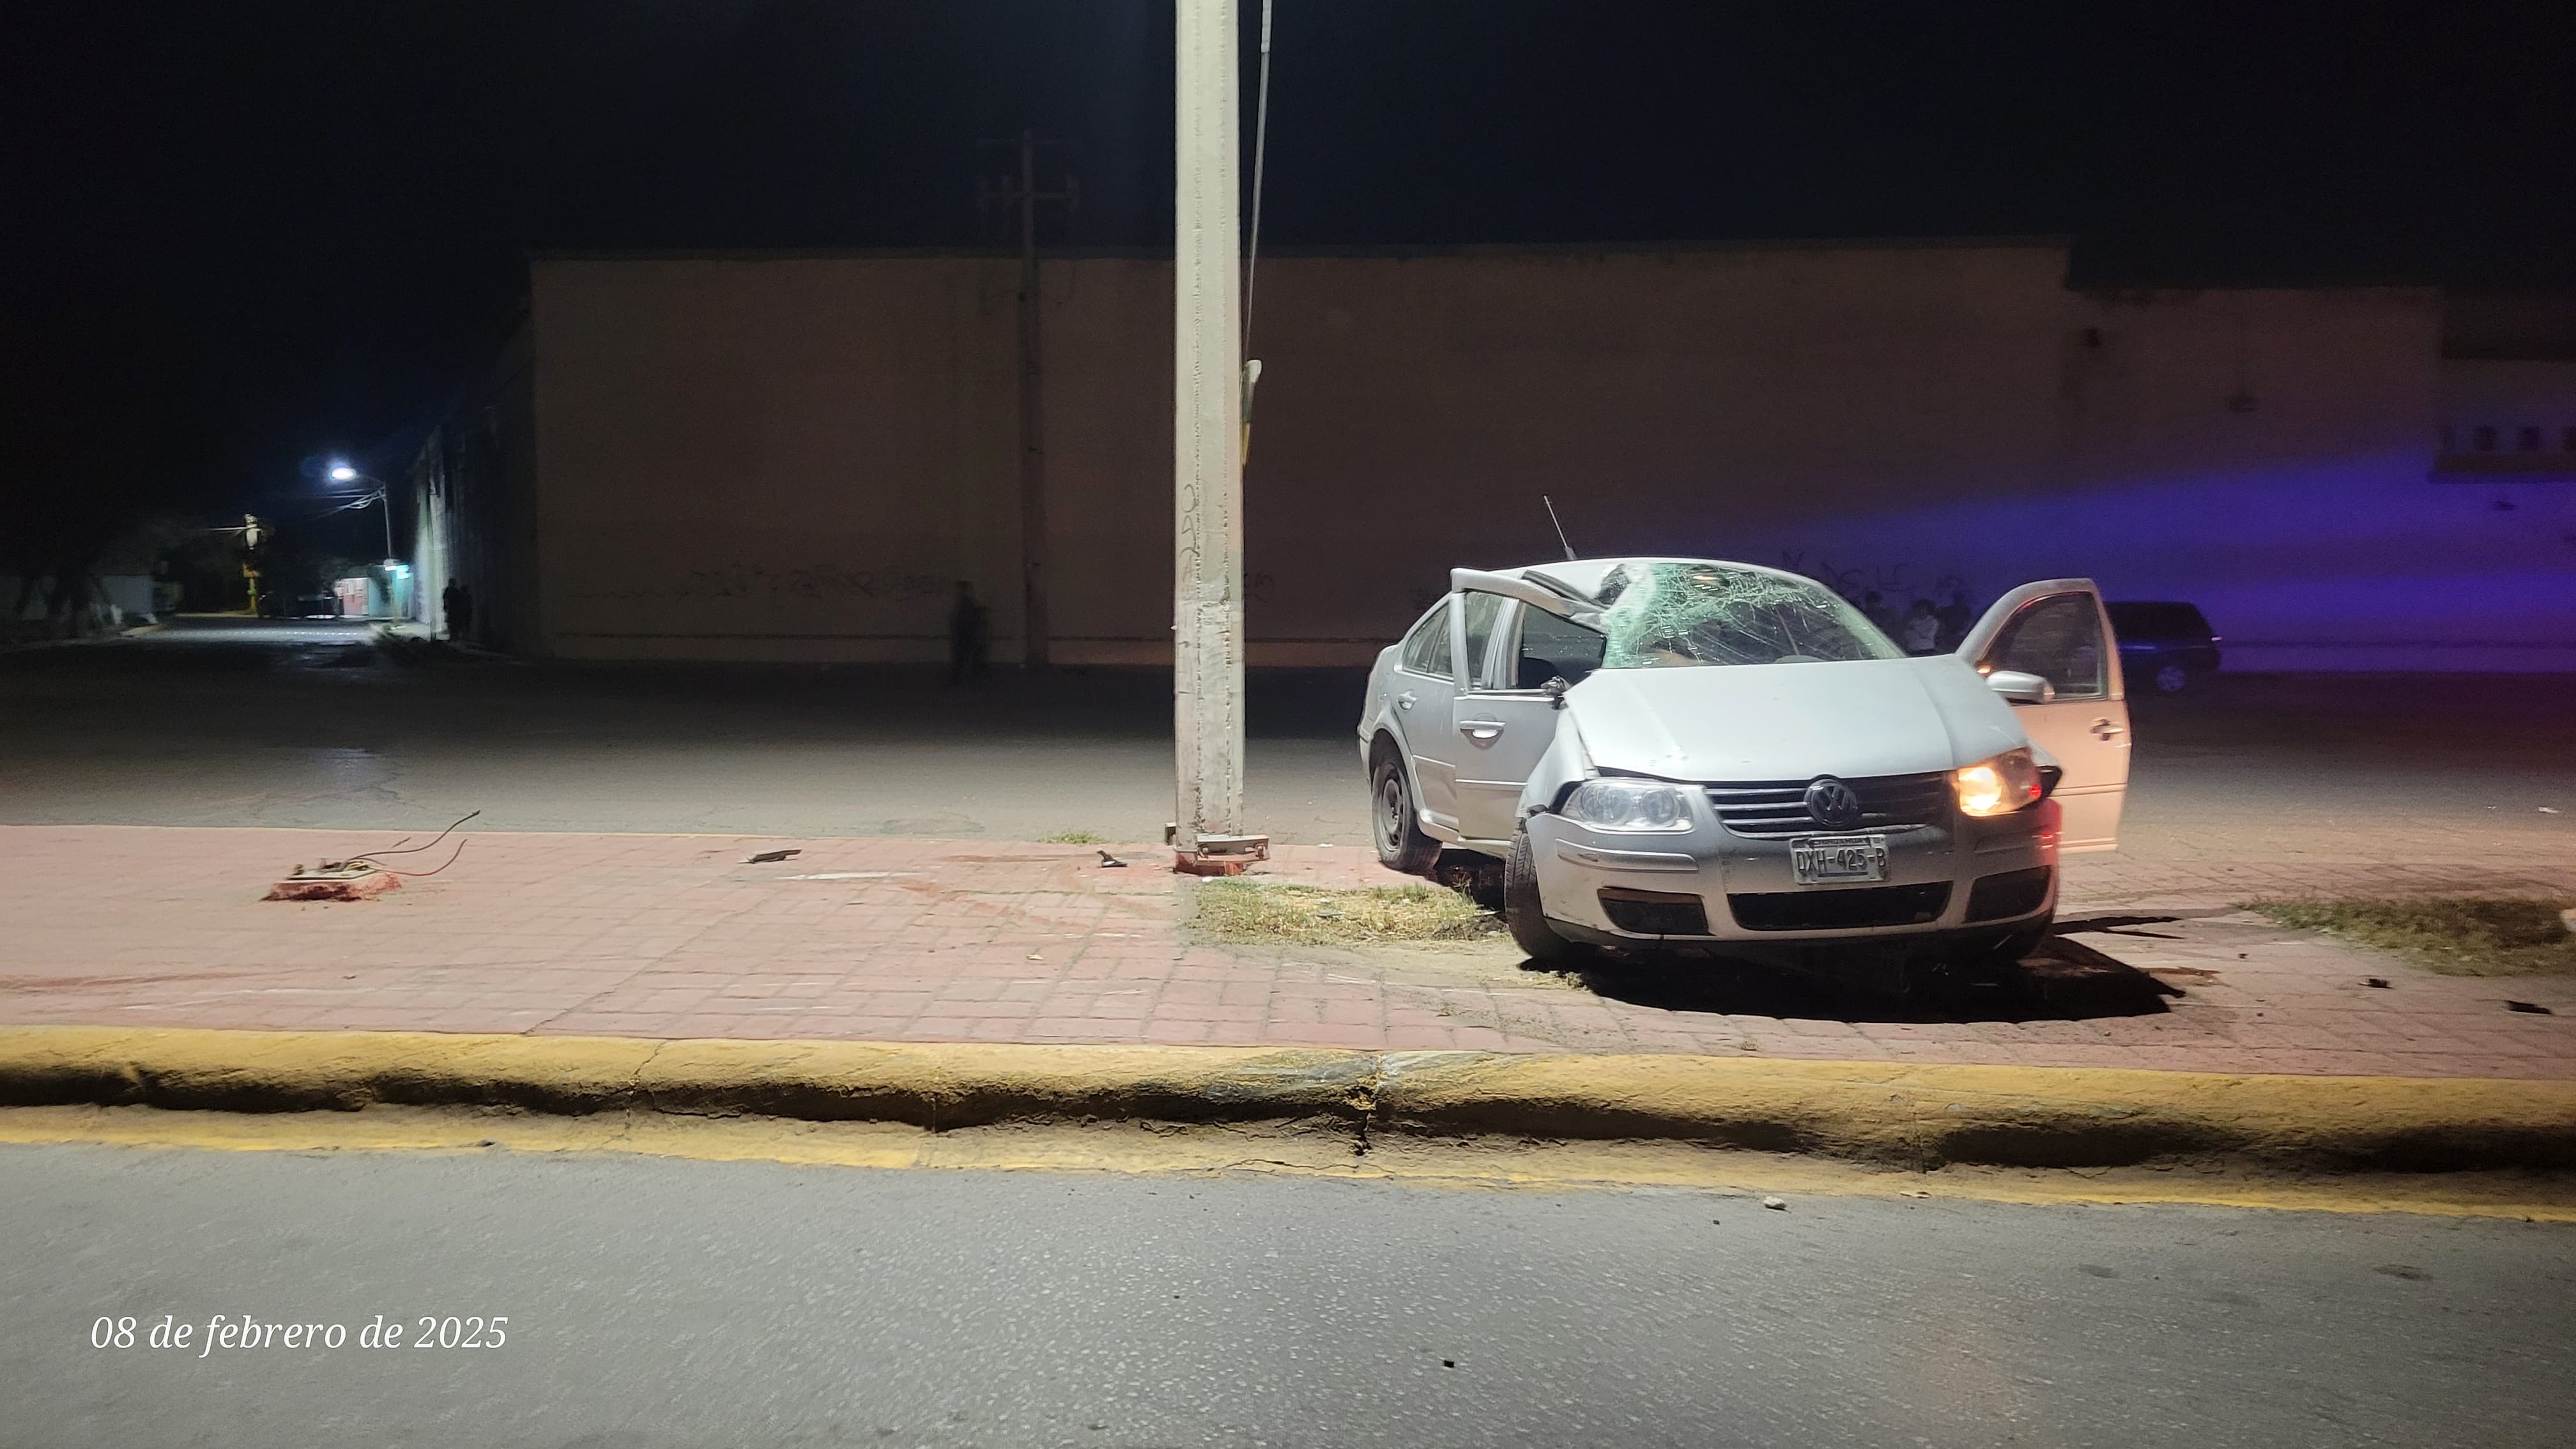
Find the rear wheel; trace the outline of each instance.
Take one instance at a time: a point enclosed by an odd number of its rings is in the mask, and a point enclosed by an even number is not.
[[[2169,695],[2185,691],[2193,683],[2191,674],[2182,664],[2169,663],[2158,667],[2153,680],[2160,691]]]
[[[1570,962],[1583,956],[1582,948],[1557,934],[1544,915],[1530,839],[1526,830],[1516,831],[1504,874],[1504,920],[1515,943],[1532,960],[1552,964]]]
[[[1371,771],[1372,831],[1379,860],[1387,868],[1414,875],[1428,875],[1439,855],[1439,843],[1422,831],[1407,775],[1393,747],[1380,747]]]

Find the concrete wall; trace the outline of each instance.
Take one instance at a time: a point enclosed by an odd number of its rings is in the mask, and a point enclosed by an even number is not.
[[[2576,360],[2526,360],[2446,359],[2440,369],[2439,408],[2443,464],[2453,471],[2507,473],[2548,476],[2576,475]]]
[[[954,579],[983,583],[1006,660],[1018,652],[1016,462],[1012,267],[973,260],[538,261],[534,273],[539,558],[544,640],[559,655],[626,658],[893,659],[940,656]]]
[[[2433,481],[2440,316],[2429,292],[2379,291],[2089,295],[2067,291],[2058,247],[1927,245],[1267,258],[1251,342],[1265,363],[1246,487],[1252,663],[1359,662],[1399,632],[1456,563],[1502,565],[1555,554],[1539,496],[1550,494],[1585,551],[1698,553],[1782,563],[1898,600],[1959,586],[1982,600],[2028,578],[2090,573],[2119,598],[2189,598],[2205,607],[2241,667],[2576,668],[2576,555],[2564,498],[2515,505]],[[937,658],[950,579],[971,577],[994,607],[998,658],[1015,656],[1018,621],[1012,263],[983,257],[550,261],[534,273],[540,560],[547,649],[596,657]],[[1043,300],[1055,654],[1066,663],[1168,660],[1170,568],[1170,271],[1158,260],[1049,261]]]

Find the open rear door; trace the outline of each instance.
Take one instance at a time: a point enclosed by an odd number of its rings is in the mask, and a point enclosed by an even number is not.
[[[2063,810],[2062,848],[2069,852],[2114,850],[2130,765],[2131,733],[2116,643],[2096,585],[2087,579],[2063,579],[2025,584],[2001,597],[1965,639],[1958,653],[1983,675],[2005,669],[2040,676],[2054,688],[2054,699],[2045,703],[2014,703],[2028,737],[2057,761],[2064,772],[2054,796]]]

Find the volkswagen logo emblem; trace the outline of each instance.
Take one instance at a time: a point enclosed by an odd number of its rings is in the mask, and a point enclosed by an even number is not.
[[[1822,827],[1833,830],[1849,830],[1861,824],[1864,816],[1862,801],[1852,787],[1840,779],[1828,776],[1816,779],[1806,788],[1803,802],[1811,817]]]

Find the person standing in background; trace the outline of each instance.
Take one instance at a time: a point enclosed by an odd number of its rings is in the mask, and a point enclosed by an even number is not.
[[[462,642],[470,635],[474,605],[470,589],[460,578],[450,581],[442,591],[441,600],[448,640],[452,642]]]
[[[1900,627],[1897,618],[1885,603],[1879,590],[1871,589],[1862,594],[1858,606],[1871,623],[1892,638],[1896,636]]]
[[[1935,648],[1938,652],[1954,652],[1963,642],[1975,619],[1964,588],[1954,588],[1947,603],[1935,612],[1938,627]]]
[[[1934,652],[1938,636],[1939,626],[1934,606],[1927,598],[1913,601],[1900,624],[1896,639],[1908,655],[1926,655]]]

